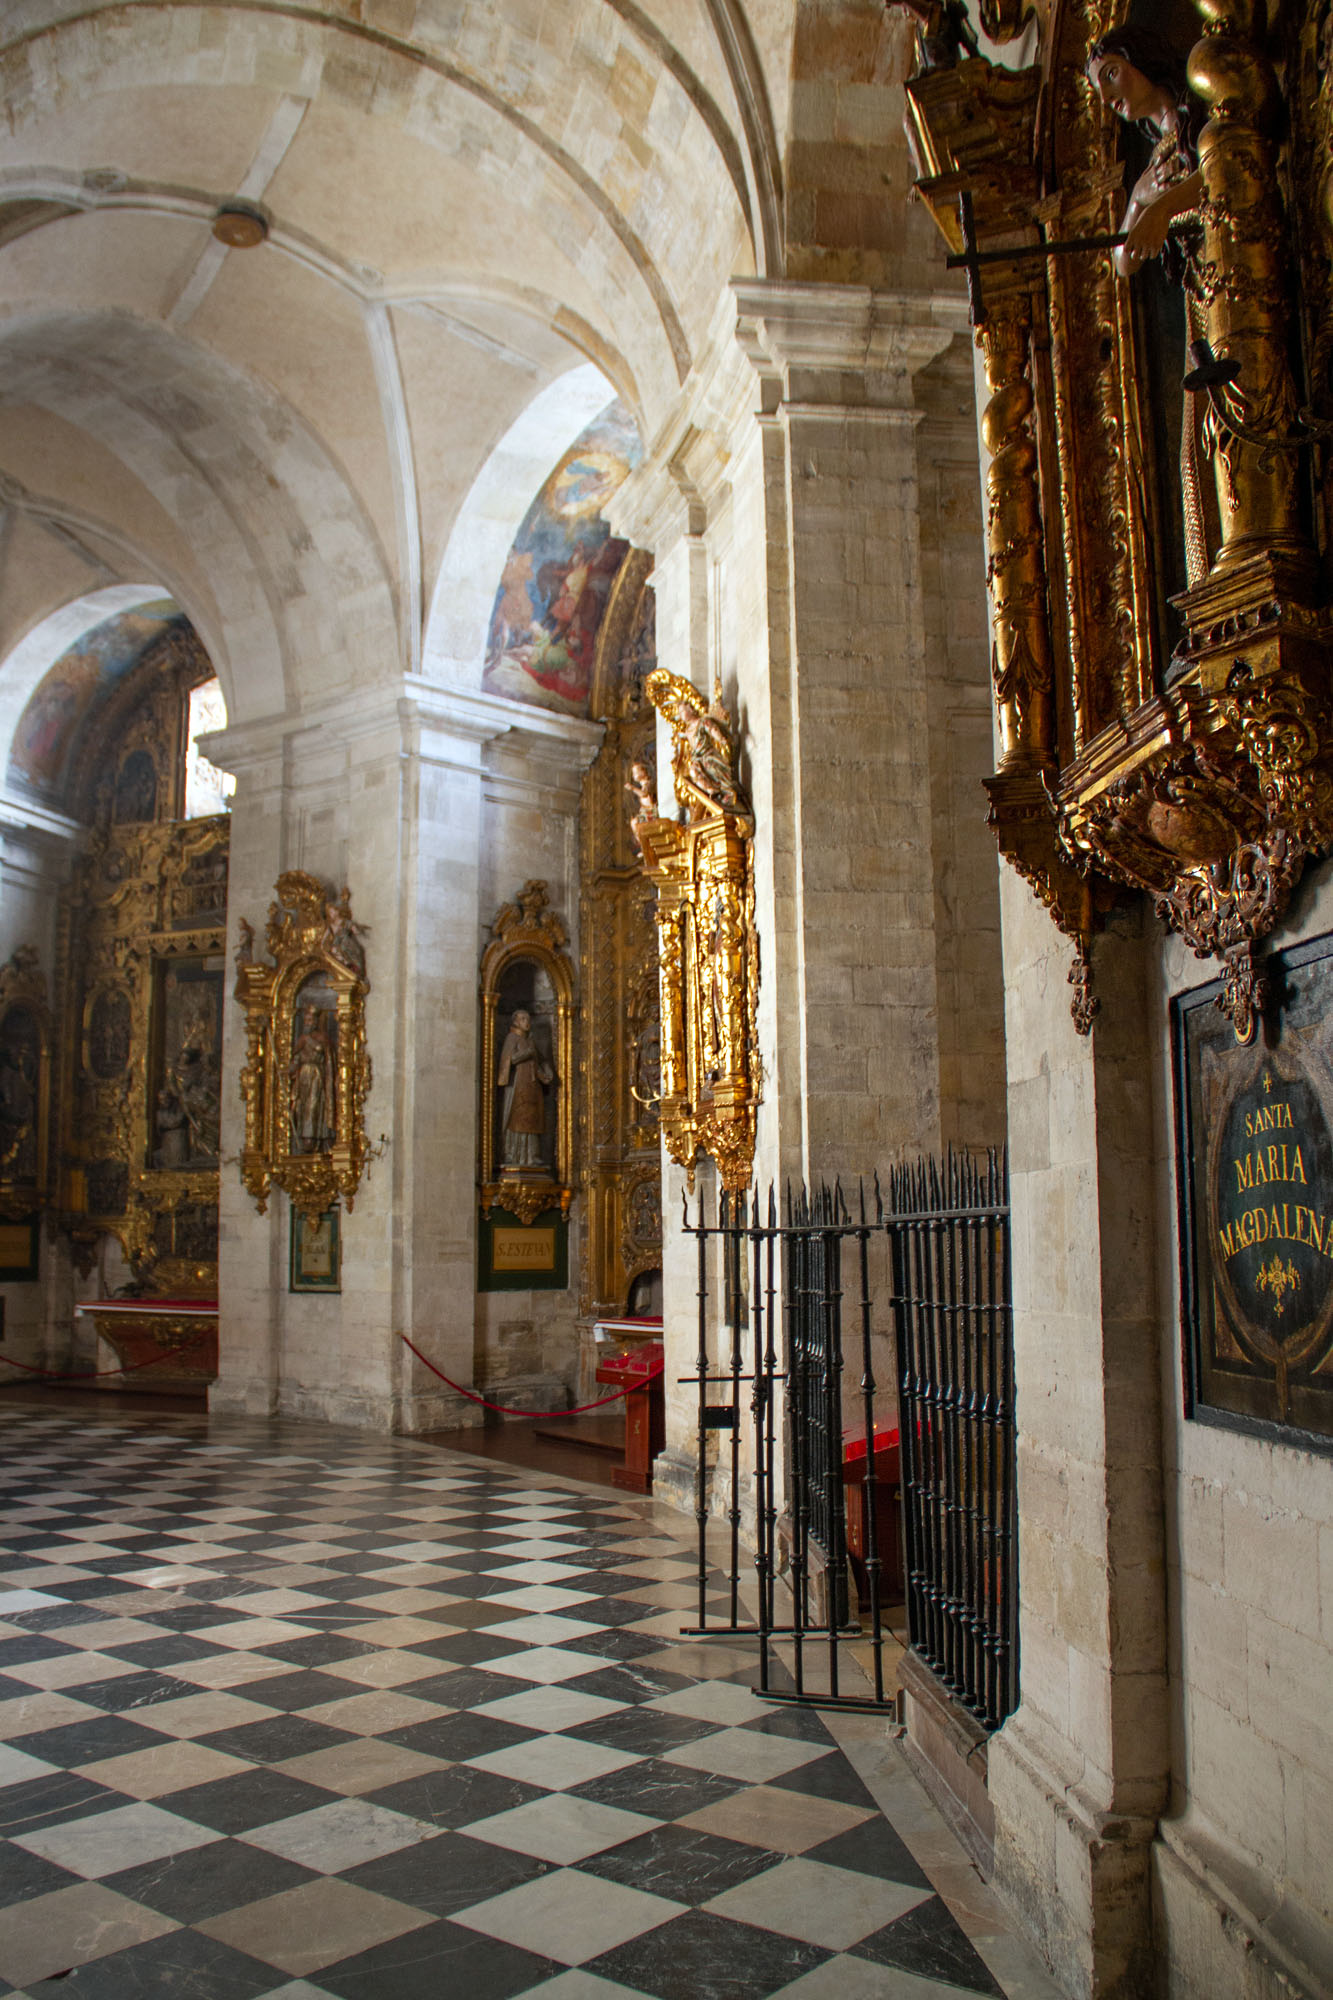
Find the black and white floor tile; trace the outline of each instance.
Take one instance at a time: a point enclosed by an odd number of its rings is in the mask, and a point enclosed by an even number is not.
[[[169,1994],[208,2000],[497,2000],[536,1992],[546,2000],[942,2000],[1003,1989],[816,1713],[770,1706],[750,1692],[751,1661],[678,1638],[692,1604],[693,1555],[663,1509],[411,1443],[297,1425],[77,1412],[13,1403],[0,1417],[0,1994],[119,2000]]]

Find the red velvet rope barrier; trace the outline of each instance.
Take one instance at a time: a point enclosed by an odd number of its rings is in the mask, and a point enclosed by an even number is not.
[[[202,1335],[192,1340],[162,1351],[141,1362],[124,1365],[118,1368],[89,1371],[56,1371],[24,1364],[8,1357],[0,1357],[0,1364],[49,1380],[77,1382],[124,1374],[148,1367],[197,1345]]]
[[[664,1373],[664,1363],[649,1373],[645,1372],[640,1379],[597,1400],[565,1410],[523,1410],[496,1404],[455,1382],[440,1370],[404,1335],[399,1335],[405,1345],[429,1370],[454,1391],[474,1403],[504,1416],[525,1418],[562,1417],[585,1413],[620,1399],[659,1378]]]

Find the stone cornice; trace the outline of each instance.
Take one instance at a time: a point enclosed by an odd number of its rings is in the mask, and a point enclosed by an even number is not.
[[[755,381],[734,339],[734,308],[729,294],[723,291],[705,349],[686,383],[680,404],[639,468],[625,481],[605,507],[614,532],[660,558],[685,535],[702,533],[725,485],[737,426],[753,419],[756,412]]]
[[[766,279],[737,279],[723,296],[706,346],[687,384],[679,408],[639,468],[624,483],[606,507],[614,532],[662,558],[686,535],[702,535],[726,494],[746,426],[781,414],[791,421],[916,422],[911,377],[943,351],[967,324],[966,302],[951,293],[897,292]]]
[[[88,828],[82,823],[51,807],[5,787],[0,789],[0,833],[20,836],[40,846],[59,850],[77,842],[87,834]]]
[[[391,731],[401,754],[423,754],[423,739],[434,737],[455,746],[483,746],[505,736],[515,749],[526,743],[562,761],[562,754],[588,764],[601,743],[602,725],[476,690],[442,686],[417,675],[407,675],[392,683],[357,691],[327,703],[318,710],[278,715],[232,726],[201,739],[206,754],[218,767],[238,775],[280,759],[289,743],[304,752],[323,752]]]
[[[759,377],[764,411],[770,415],[785,407],[794,415],[826,409],[854,417],[894,408],[909,410],[912,402],[911,377],[943,351],[967,322],[966,302],[951,294],[898,293],[853,286],[829,286],[779,281],[733,280],[737,310],[736,337]]]

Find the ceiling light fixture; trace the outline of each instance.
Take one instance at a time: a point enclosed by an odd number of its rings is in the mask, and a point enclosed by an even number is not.
[[[230,248],[246,249],[258,246],[266,240],[269,232],[268,220],[261,210],[251,204],[239,201],[226,202],[219,208],[212,225],[212,232],[215,238]]]

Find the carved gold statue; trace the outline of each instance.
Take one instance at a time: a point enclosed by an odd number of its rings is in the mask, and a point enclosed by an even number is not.
[[[672,727],[674,784],[687,816],[685,825],[658,819],[636,825],[646,873],[656,887],[660,990],[660,1120],[668,1151],[691,1175],[700,1150],[716,1159],[724,1186],[737,1192],[747,1186],[752,1172],[760,1075],[756,1027],[758,948],[754,917],[752,810],[737,772],[734,736],[718,689],[711,705],[685,680],[658,667],[646,679],[647,696]]]
[[[631,765],[630,780],[624,788],[636,801],[637,811],[631,816],[630,825],[636,848],[641,848],[638,831],[640,824],[657,818],[658,812],[655,780],[645,763],[637,761]]]
[[[319,1217],[340,1199],[352,1209],[367,1155],[363,1105],[371,1084],[371,1060],[365,1045],[364,1001],[369,987],[360,927],[352,919],[347,888],[336,903],[319,879],[300,870],[280,876],[265,932],[272,965],[254,960],[252,927],[242,920],[235,993],[247,1016],[247,1057],[241,1077],[246,1116],[240,1175],[263,1213],[271,1186],[282,1186],[301,1215]]]

